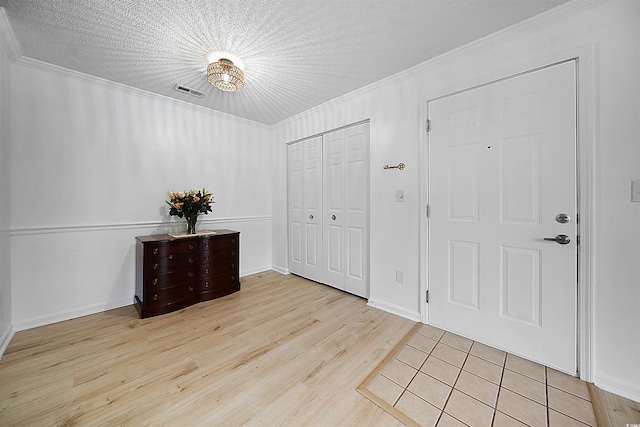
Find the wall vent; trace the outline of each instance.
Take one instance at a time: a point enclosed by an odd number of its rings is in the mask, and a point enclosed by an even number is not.
[[[175,90],[179,92],[185,93],[199,98],[204,97],[205,93],[185,86],[183,85],[177,84],[172,88]]]

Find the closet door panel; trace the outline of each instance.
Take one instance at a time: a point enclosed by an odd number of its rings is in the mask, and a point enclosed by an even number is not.
[[[369,124],[364,124],[345,129],[345,142],[346,160],[344,189],[346,189],[345,210],[344,214],[346,227],[345,251],[345,268],[344,289],[349,292],[364,297],[369,297],[368,274],[368,241],[369,171],[368,165],[369,161]]]
[[[305,225],[303,219],[304,212],[303,187],[304,165],[303,148],[302,144],[293,144],[288,146],[288,244],[289,248],[288,265],[289,271],[300,276],[304,274],[303,261],[304,241],[304,229]]]
[[[325,283],[340,289],[344,289],[345,260],[344,251],[345,242],[344,217],[345,191],[344,187],[345,173],[345,154],[344,131],[340,130],[323,136],[323,147],[324,179],[325,185],[323,190],[324,210],[323,220],[326,232],[324,236],[324,257],[326,268]]]
[[[324,271],[322,257],[322,194],[323,189],[322,176],[322,137],[317,137],[303,141],[304,169],[303,189],[304,211],[303,219],[304,223],[304,239],[303,264],[304,276],[312,280],[323,282],[324,278]]]

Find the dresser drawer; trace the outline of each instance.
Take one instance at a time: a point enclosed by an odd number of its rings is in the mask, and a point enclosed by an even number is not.
[[[238,275],[234,272],[214,276],[201,279],[199,283],[199,287],[200,291],[206,291],[217,288],[225,288],[239,283]]]
[[[197,269],[194,267],[190,268],[166,273],[151,272],[145,275],[146,289],[156,289],[174,286],[180,284],[186,283],[197,279]]]
[[[181,285],[162,289],[146,291],[144,293],[144,301],[145,306],[167,305],[169,304],[187,299],[195,299],[198,289],[197,281]]]
[[[155,272],[160,273],[165,273],[188,268],[192,266],[195,266],[198,260],[198,253],[184,253],[182,254],[170,254],[166,257],[160,258],[151,258],[145,261],[145,273],[151,273]]]
[[[226,274],[232,273],[236,273],[238,269],[238,266],[236,261],[229,262],[225,261],[226,262],[216,262],[206,265],[199,266],[199,271],[200,277],[205,278]]]
[[[231,261],[237,258],[238,254],[237,248],[227,248],[225,249],[219,249],[207,251],[200,254],[199,261],[200,264],[207,264],[213,262],[227,261]]]
[[[203,251],[214,249],[233,247],[237,246],[238,241],[238,237],[234,235],[224,236],[214,237],[216,236],[202,238],[200,243],[201,247],[201,250],[205,250]]]
[[[145,259],[150,259],[146,257],[159,258],[166,257],[173,255],[197,251],[198,245],[196,241],[192,240],[184,240],[182,241],[169,241],[165,242],[149,243],[145,245]]]
[[[232,274],[231,275],[217,276],[211,279],[205,279],[200,282],[198,295],[199,301],[204,301],[228,295],[239,290],[240,290],[240,283],[236,275]]]

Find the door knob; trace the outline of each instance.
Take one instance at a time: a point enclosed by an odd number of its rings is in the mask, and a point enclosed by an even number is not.
[[[313,220],[314,216],[313,218],[313,215],[309,215],[309,219],[312,220]]]
[[[332,215],[331,219],[335,221],[336,220],[336,216],[334,215]]]
[[[549,241],[554,241],[559,244],[564,245],[565,245],[571,242],[571,240],[568,235],[560,234],[556,236],[551,238],[547,237],[543,239]]]

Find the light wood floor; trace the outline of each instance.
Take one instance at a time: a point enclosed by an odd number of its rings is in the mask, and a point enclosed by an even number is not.
[[[414,326],[414,322],[368,307],[365,300],[297,277],[268,272],[243,278],[241,291],[228,297],[199,304],[176,313],[140,320],[132,306],[16,333],[0,362],[0,426],[89,425],[159,425],[188,426],[285,425],[399,426],[398,421],[358,393],[356,388]]]
[[[267,272],[243,278],[242,291],[224,298],[199,304],[175,313],[141,320],[132,306],[16,333],[0,362],[0,426],[96,425],[175,426],[278,426],[400,426],[399,421],[358,393],[355,388],[375,369],[414,326],[414,322],[368,307],[365,300],[297,277]],[[603,392],[599,401],[604,417],[598,419],[598,424],[616,426],[639,421],[640,404]]]

